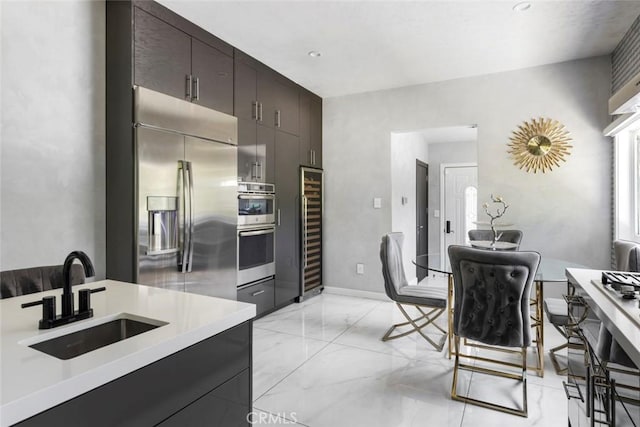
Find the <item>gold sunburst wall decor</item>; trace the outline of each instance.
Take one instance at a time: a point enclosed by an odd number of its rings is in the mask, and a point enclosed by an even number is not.
[[[569,155],[572,147],[569,143],[571,139],[568,132],[559,121],[548,118],[535,118],[521,124],[513,133],[508,144],[508,151],[513,159],[516,166],[529,172],[537,173],[538,169],[544,172],[553,170],[554,166],[559,167],[561,161],[566,161],[565,157]]]

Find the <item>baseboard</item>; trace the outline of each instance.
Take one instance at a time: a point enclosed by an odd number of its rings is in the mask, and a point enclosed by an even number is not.
[[[384,301],[391,301],[385,293],[379,292],[366,291],[340,287],[328,286],[324,286],[323,293],[356,297],[365,298]]]

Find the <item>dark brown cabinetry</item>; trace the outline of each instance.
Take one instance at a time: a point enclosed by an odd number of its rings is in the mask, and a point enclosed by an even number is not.
[[[134,14],[134,83],[138,85],[197,103],[233,115],[233,60],[231,56],[191,36],[136,6]]]
[[[299,128],[300,144],[299,151],[300,157],[299,161],[301,166],[309,166],[317,168],[322,168],[322,99],[316,95],[301,88],[299,100]]]
[[[277,201],[276,206],[277,227],[276,232],[276,268],[275,299],[276,307],[300,296],[299,222],[298,199],[299,190],[298,185],[298,153],[299,137],[280,131],[276,131],[275,152],[275,180]]]
[[[21,426],[135,426],[172,425],[203,425],[214,422],[218,425],[231,426],[248,426],[247,417],[252,407],[251,384],[252,322],[249,321],[184,349],[68,401],[17,424]]]

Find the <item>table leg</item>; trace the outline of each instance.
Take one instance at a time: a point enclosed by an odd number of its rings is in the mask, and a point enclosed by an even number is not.
[[[536,339],[537,361],[536,371],[539,377],[544,377],[544,325],[543,300],[544,302],[543,293],[543,281],[536,281]]]

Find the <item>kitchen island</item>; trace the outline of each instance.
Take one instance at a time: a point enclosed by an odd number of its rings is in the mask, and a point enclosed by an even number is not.
[[[0,425],[58,425],[63,421],[67,425],[154,425],[162,423],[179,425],[202,416],[217,417],[216,409],[233,418],[224,425],[247,425],[246,415],[251,409],[251,359],[252,319],[255,315],[255,305],[109,280],[74,286],[74,294],[81,288],[106,287],[106,291],[92,295],[90,302],[95,314],[92,318],[49,330],[37,330],[42,309],[34,308],[22,309],[20,305],[50,295],[60,296],[60,289],[0,300],[1,332],[0,364],[1,368]],[[100,324],[124,315],[162,325],[156,328],[67,360],[62,360],[29,347],[35,343]],[[237,408],[221,408],[217,403],[223,400]]]

